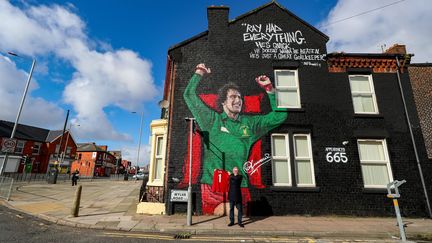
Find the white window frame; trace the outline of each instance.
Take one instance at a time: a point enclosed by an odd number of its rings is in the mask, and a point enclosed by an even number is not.
[[[276,69],[274,70],[275,84],[276,100],[276,104],[278,108],[293,108],[297,109],[301,108],[300,89],[299,83],[298,70],[296,69]],[[278,104],[278,97],[279,91],[297,91],[297,98],[298,106],[283,106]],[[295,81],[296,83],[296,87],[288,86],[282,86],[278,85],[278,72],[283,72],[282,71],[287,72],[285,71],[294,72]]]
[[[295,159],[294,163],[297,164],[297,160],[308,160],[310,161],[311,171],[312,180],[312,184],[301,184],[296,181],[297,185],[297,187],[314,187],[316,186],[315,181],[314,164],[312,152],[311,138],[310,134],[303,134],[299,133],[297,134],[293,134],[294,158]],[[308,157],[297,157],[296,152],[296,148],[295,137],[307,137],[308,149]],[[295,171],[296,179],[297,181],[298,174],[299,176],[298,172],[299,171]],[[296,169],[297,167],[296,165],[295,169],[298,170]]]
[[[154,157],[153,176],[153,181],[160,181],[164,178],[163,171],[161,177],[163,178],[156,178],[157,172],[157,165],[156,163],[159,158],[161,163],[163,163],[164,159],[164,153],[163,155],[164,149],[164,142],[165,136],[161,134],[162,135],[156,135],[155,138],[155,150]],[[161,146],[162,151],[158,151],[159,146],[158,145],[159,138],[161,138],[160,142],[162,143]],[[161,169],[163,169],[163,165],[159,165],[161,166]],[[157,153],[160,152],[159,154]]]
[[[374,85],[373,81],[372,76],[371,74],[367,75],[353,74],[354,75],[349,75],[349,82],[351,91],[351,95],[353,104],[354,113],[357,114],[379,114],[379,111],[377,103],[376,94],[374,89]],[[375,112],[370,112],[356,111],[355,108],[354,101],[354,97],[361,96],[367,96],[365,95],[369,96],[372,95],[373,104],[374,106]],[[353,91],[351,83],[351,77],[367,77],[369,82],[370,92],[367,92]]]
[[[359,155],[360,165],[386,165],[389,179],[389,183],[393,181],[392,169],[391,168],[386,139],[358,139],[357,142],[358,151]],[[361,159],[360,143],[362,142],[381,142],[383,147],[384,154],[385,160],[383,161],[366,161]],[[387,188],[386,185],[367,185],[365,184],[363,172],[362,171],[362,176],[363,180],[364,188]]]
[[[17,140],[16,146],[15,149],[15,153],[22,154],[23,154],[24,149],[26,142],[25,140]],[[22,144],[22,146],[19,146],[19,144]],[[21,149],[20,150],[20,151],[17,150]]]
[[[285,134],[275,133],[276,134],[271,134],[271,141],[272,161],[272,177],[273,185],[276,186],[292,186],[291,166],[290,156],[289,143],[289,134]],[[285,159],[288,164],[288,172],[287,170],[288,176],[288,183],[280,183],[276,182],[276,178],[275,177],[276,175],[274,161],[273,159],[281,160]],[[285,137],[286,152],[286,156],[275,156],[274,153],[274,141],[273,137],[281,137],[281,136]]]
[[[65,156],[71,157],[70,156],[72,150],[72,147],[71,146],[68,146],[66,147]]]
[[[39,143],[35,142],[32,147],[32,155],[38,155],[40,153],[41,143]],[[35,148],[33,147],[37,146],[38,150],[37,148],[37,152],[35,152]]]

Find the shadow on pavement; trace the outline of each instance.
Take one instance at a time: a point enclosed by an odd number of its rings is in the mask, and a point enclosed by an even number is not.
[[[214,220],[216,220],[227,216],[222,216],[224,215],[212,218],[202,221],[194,223],[191,224],[193,225],[197,225],[202,223],[206,223]]]

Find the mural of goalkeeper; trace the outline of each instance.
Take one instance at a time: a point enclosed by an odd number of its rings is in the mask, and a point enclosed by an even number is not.
[[[211,189],[214,177],[213,176],[215,169],[221,170],[232,171],[234,167],[243,168],[243,164],[247,161],[252,145],[261,137],[284,122],[287,117],[287,112],[280,109],[276,110],[276,103],[273,85],[268,77],[264,75],[255,78],[256,83],[265,90],[268,95],[271,107],[270,113],[259,115],[246,115],[241,113],[243,106],[243,102],[241,91],[237,85],[233,83],[226,83],[218,92],[217,104],[222,112],[219,113],[208,106],[203,102],[197,94],[196,90],[200,82],[203,77],[210,74],[211,70],[203,64],[197,64],[195,73],[190,80],[184,92],[184,99],[189,109],[196,120],[199,126],[200,131],[207,136],[204,143],[202,159],[201,189],[202,197],[202,209],[204,214],[213,214],[216,208],[225,202],[225,193],[217,192],[213,192]],[[250,195],[248,187],[248,177],[245,171],[239,170],[243,178],[241,185],[244,206],[250,200]]]

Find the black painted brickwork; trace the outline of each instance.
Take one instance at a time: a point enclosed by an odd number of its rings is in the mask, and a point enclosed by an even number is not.
[[[308,131],[312,134],[312,147],[317,191],[276,190],[272,185],[272,172],[270,162],[262,167],[263,182],[266,186],[265,190],[250,187],[252,198],[252,215],[263,215],[309,214],[318,215],[333,214],[348,215],[394,215],[393,207],[390,199],[386,198],[386,192],[373,192],[364,190],[356,138],[386,138],[394,179],[408,181],[400,189],[402,197],[399,202],[403,216],[427,216],[426,205],[408,129],[395,73],[372,73],[380,115],[362,118],[354,115],[348,78],[348,73],[329,73],[325,61],[321,67],[305,66],[299,62],[299,74],[302,109],[297,111],[289,111],[288,118],[283,125],[272,132],[277,133]],[[176,70],[174,101],[170,117],[173,121],[170,129],[171,147],[168,165],[168,178],[183,178],[182,170],[187,151],[188,128],[184,118],[191,115],[183,99],[183,92],[198,63],[204,63],[212,69],[212,74],[202,80],[197,93],[216,93],[218,88],[228,81],[237,83],[242,90],[242,95],[260,94],[262,90],[255,84],[253,78],[262,74],[268,75],[274,83],[273,66],[274,60],[255,60],[248,57],[252,43],[245,44],[242,40],[243,27],[241,23],[274,23],[289,31],[300,29],[306,38],[309,47],[322,49],[322,53],[326,53],[326,39],[322,36],[282,10],[274,4],[229,25],[222,18],[215,20],[210,32],[182,46],[170,50],[169,54],[173,57]],[[426,163],[426,155],[407,74],[402,74],[402,79],[418,146],[421,160]],[[325,159],[325,147],[341,147],[344,140],[350,141],[346,149],[349,163],[328,163]],[[199,185],[194,185],[193,189],[195,200],[194,207],[196,213],[201,214],[201,198]],[[174,205],[167,203],[167,213],[186,212],[186,204],[178,203]],[[263,138],[262,152],[270,153],[270,133]],[[424,168],[427,177],[428,189],[432,187],[430,162]],[[168,190],[176,188],[177,184],[168,179]],[[263,114],[269,110],[269,104],[266,100],[263,105]],[[258,208],[263,202],[269,207]]]

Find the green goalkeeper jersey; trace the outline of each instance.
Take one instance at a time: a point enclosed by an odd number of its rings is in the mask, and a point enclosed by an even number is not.
[[[203,159],[202,164],[203,170],[201,179],[201,183],[212,185],[213,181],[213,175],[214,169],[223,169],[228,171],[232,171],[233,167],[238,167],[240,172],[243,176],[241,187],[248,187],[248,178],[246,173],[243,169],[243,165],[247,160],[252,145],[261,137],[284,122],[287,117],[286,109],[276,111],[276,107],[275,94],[268,93],[272,111],[264,115],[239,115],[236,120],[229,118],[225,112],[218,113],[203,103],[196,93],[196,89],[202,77],[198,74],[194,74],[186,88],[184,94],[184,98],[187,105],[197,122],[202,132],[203,140]]]

